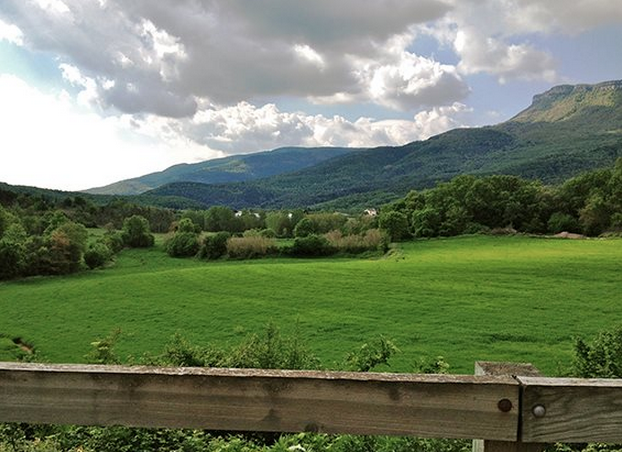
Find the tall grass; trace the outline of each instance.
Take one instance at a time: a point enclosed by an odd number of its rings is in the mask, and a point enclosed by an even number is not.
[[[388,238],[385,233],[378,229],[370,229],[361,234],[356,234],[344,235],[341,231],[337,230],[324,234],[331,246],[341,252],[345,253],[356,254],[368,251],[385,251],[388,246]]]
[[[232,237],[227,240],[227,253],[230,258],[250,259],[259,257],[263,257],[276,252],[276,243],[275,239],[256,235],[252,236],[240,237]]]

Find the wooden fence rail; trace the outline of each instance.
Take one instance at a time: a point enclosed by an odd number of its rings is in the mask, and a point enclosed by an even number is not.
[[[492,445],[485,450],[531,450],[526,443],[567,442],[622,442],[622,380],[544,379],[524,366],[501,366],[507,371],[485,372],[470,376],[220,369],[63,365],[0,363],[0,422],[17,422],[85,425],[188,428],[239,431],[312,432],[378,435],[408,435],[425,437],[483,439]]]

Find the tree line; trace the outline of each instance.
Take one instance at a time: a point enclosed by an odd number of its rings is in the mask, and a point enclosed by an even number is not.
[[[489,232],[514,232],[538,234],[556,234],[563,231],[591,236],[622,233],[622,158],[612,167],[583,173],[555,187],[510,175],[475,176],[463,175],[429,189],[409,192],[405,197],[383,206],[378,216],[345,214],[333,212],[306,212],[300,209],[272,211],[254,210],[235,211],[225,206],[213,206],[208,209],[176,211],[164,208],[139,206],[118,198],[102,206],[80,196],[54,200],[0,190],[0,280],[37,275],[59,275],[102,266],[124,247],[150,247],[155,243],[153,233],[168,233],[164,246],[169,255],[176,257],[196,256],[205,259],[217,259],[226,255],[233,258],[249,258],[274,254],[298,256],[323,256],[341,253],[355,254],[367,251],[386,251],[389,241]],[[292,244],[277,249],[275,238],[294,238]],[[92,239],[87,228],[102,228],[106,231]]]
[[[616,234],[622,232],[622,158],[613,167],[583,173],[557,186],[547,186],[538,181],[533,181],[510,175],[497,175],[482,177],[463,175],[429,189],[421,191],[411,191],[405,197],[385,206],[378,219],[380,227],[388,230],[394,240],[402,240],[414,237],[427,237],[450,236],[482,232],[509,231],[538,234],[556,234],[564,231],[592,236],[608,233]]]

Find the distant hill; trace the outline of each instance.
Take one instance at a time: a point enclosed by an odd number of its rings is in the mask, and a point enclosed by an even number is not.
[[[106,195],[137,195],[169,183],[180,182],[193,182],[207,184],[213,184],[248,181],[294,171],[313,166],[323,161],[355,151],[355,148],[327,147],[310,148],[294,147],[288,147],[258,153],[232,156],[193,164],[181,164],[173,166],[163,171],[114,183],[106,186],[85,190],[84,193]]]
[[[405,195],[410,189],[423,189],[461,174],[487,175],[494,174],[512,174],[556,184],[584,171],[612,165],[617,158],[622,156],[622,81],[612,81],[593,85],[561,85],[534,97],[532,105],[508,121],[494,126],[452,130],[426,140],[395,147],[388,146],[368,149],[328,148],[284,148],[261,153],[235,156],[194,164],[177,165],[166,170],[83,193],[72,193],[0,184],[0,197],[10,197],[17,193],[63,198],[67,196],[85,196],[97,203],[105,203],[118,197],[118,193],[135,194],[126,198],[131,202],[177,208],[203,208],[215,205],[226,205],[237,209],[254,207],[269,208],[299,207],[336,209],[358,209],[362,207],[378,206]]]
[[[184,182],[170,184],[148,192],[145,196],[173,196],[189,198],[206,206],[220,204],[236,208],[255,207],[273,208],[329,205],[333,208],[360,207],[376,200],[385,200],[404,195],[409,189],[423,189],[461,174],[513,174],[554,183],[562,181],[583,171],[612,164],[616,158],[622,156],[622,80],[593,85],[559,86],[534,97],[532,105],[505,123],[481,128],[457,129],[435,136],[425,141],[414,142],[400,147],[381,147],[342,155],[301,170],[249,182],[209,185]]]

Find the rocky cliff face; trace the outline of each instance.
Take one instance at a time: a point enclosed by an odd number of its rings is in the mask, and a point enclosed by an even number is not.
[[[547,122],[568,121],[586,113],[593,114],[595,110],[611,110],[612,118],[620,117],[622,110],[622,80],[617,80],[591,85],[584,84],[578,85],[562,85],[554,87],[544,93],[534,96],[531,106],[510,120],[514,122]]]

